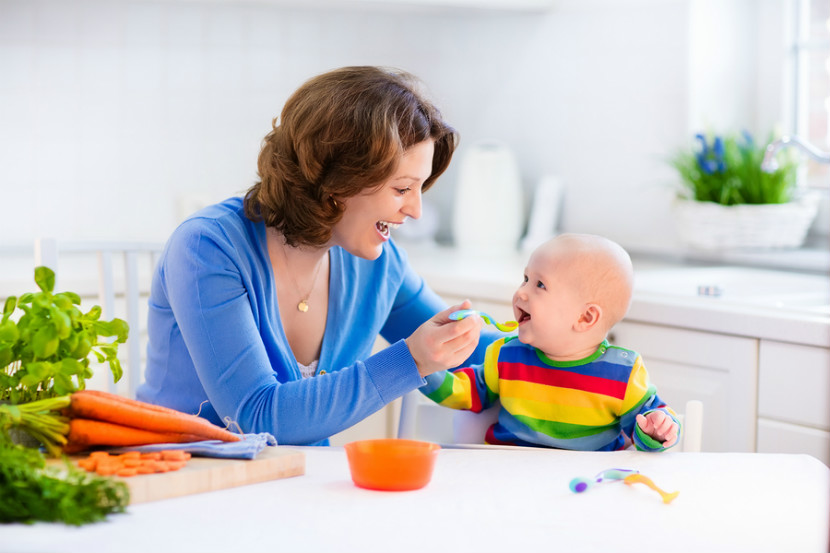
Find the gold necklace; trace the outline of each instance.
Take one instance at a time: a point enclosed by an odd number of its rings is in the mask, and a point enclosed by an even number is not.
[[[285,266],[297,294],[301,299],[297,305],[297,310],[304,313],[309,310],[309,305],[308,303],[309,297],[316,285],[316,281],[323,263],[323,258],[318,261],[316,270],[312,279],[312,285],[308,292],[303,296],[300,292],[300,290],[290,270],[287,256],[282,245],[279,247],[285,261]]]

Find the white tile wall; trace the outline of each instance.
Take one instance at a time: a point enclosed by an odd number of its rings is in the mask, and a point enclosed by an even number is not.
[[[671,150],[687,140],[690,130],[689,5],[710,0],[561,1],[546,13],[466,11],[371,11],[292,7],[266,3],[127,0],[0,0],[0,245],[27,246],[36,235],[55,235],[75,240],[109,238],[163,240],[182,217],[181,208],[241,193],[254,181],[259,144],[288,95],[306,78],[333,67],[351,64],[386,64],[405,68],[421,76],[462,136],[462,149],[480,139],[500,138],[515,148],[528,189],[545,173],[560,174],[567,189],[563,222],[568,229],[605,233],[623,242],[672,247],[674,238],[667,208],[673,174],[662,161]],[[449,239],[457,162],[428,197],[442,214],[441,238]],[[732,0],[744,10],[752,0]],[[756,116],[742,111],[745,120]]]

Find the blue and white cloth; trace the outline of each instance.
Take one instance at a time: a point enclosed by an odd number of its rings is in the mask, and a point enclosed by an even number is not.
[[[267,446],[277,446],[277,441],[274,436],[267,432],[243,434],[243,439],[236,442],[226,442],[219,440],[210,440],[182,443],[165,443],[126,447],[111,451],[115,453],[123,451],[156,452],[166,450],[180,450],[188,452],[195,456],[223,458],[252,459]]]

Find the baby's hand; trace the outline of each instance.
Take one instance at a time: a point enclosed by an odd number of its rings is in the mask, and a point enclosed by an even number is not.
[[[636,417],[637,422],[642,431],[656,440],[662,442],[665,449],[675,444],[677,440],[679,427],[668,414],[662,411],[654,411],[644,415],[638,414]]]

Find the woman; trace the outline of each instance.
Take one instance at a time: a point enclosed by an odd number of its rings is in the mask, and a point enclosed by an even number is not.
[[[281,444],[327,444],[328,437],[358,422],[396,398],[424,384],[424,376],[482,355],[486,342],[477,350],[482,323],[478,317],[450,322],[445,305],[411,269],[404,254],[390,239],[390,230],[421,214],[421,196],[447,168],[458,140],[454,130],[442,120],[440,113],[419,91],[417,79],[407,73],[372,67],[347,67],[310,79],[290,97],[261,148],[258,165],[260,179],[243,198],[233,198],[194,214],[173,232],[154,275],[150,298],[148,362],[138,398],[200,415],[219,425],[231,420],[245,432],[271,432]],[[392,345],[373,356],[370,351],[379,332]]]

